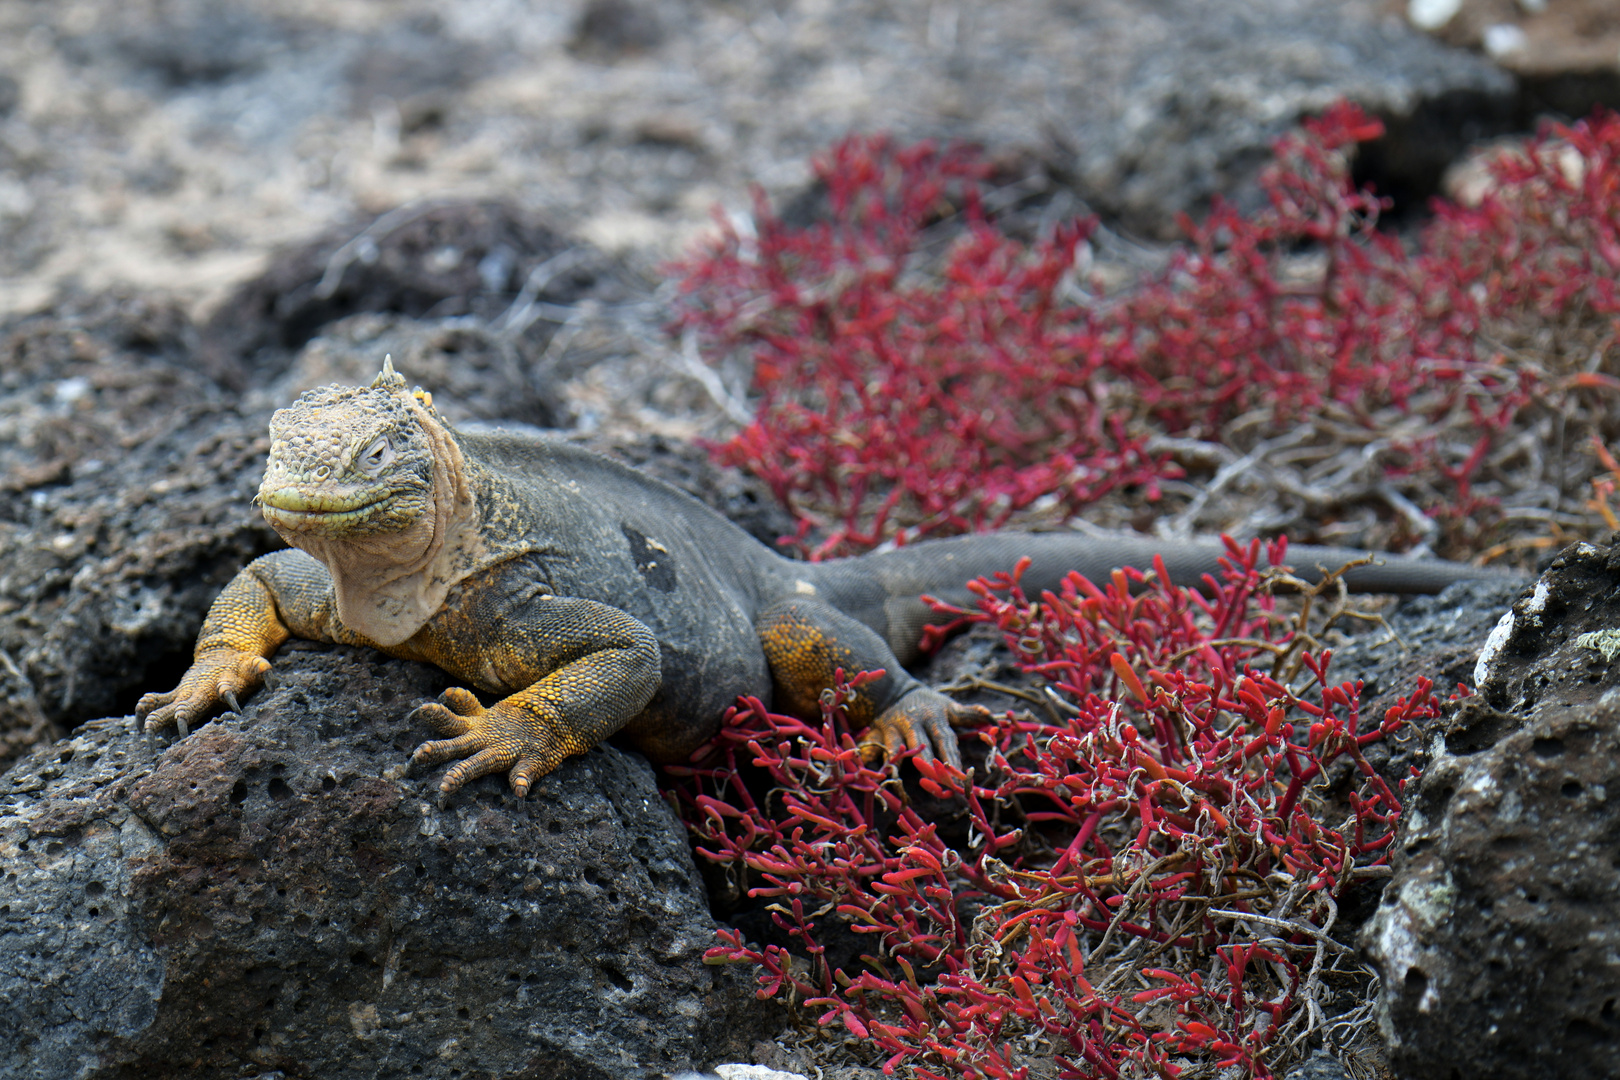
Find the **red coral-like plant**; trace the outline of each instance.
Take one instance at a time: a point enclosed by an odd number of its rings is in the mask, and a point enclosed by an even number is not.
[[[1381,474],[1368,481],[1409,516],[1392,541],[1423,535],[1456,553],[1484,546],[1503,492],[1550,509],[1591,470],[1588,434],[1613,439],[1614,350],[1620,258],[1620,121],[1608,115],[1546,133],[1494,163],[1494,189],[1474,208],[1445,204],[1414,246],[1375,229],[1384,202],[1352,181],[1346,155],[1382,126],[1345,103],[1280,140],[1261,181],[1267,208],[1248,216],[1219,201],[1161,272],[1111,294],[1084,274],[1094,220],[1063,223],[1032,244],[1005,235],[983,209],[984,162],[967,148],[897,147],[885,138],[849,137],[815,165],[830,206],[824,222],[790,227],[756,194],[753,236],[722,222],[720,239],[679,267],[678,328],[695,334],[703,355],[742,354],[751,360],[759,413],[718,455],[761,476],[800,520],[800,541],[821,530],[812,557],[849,553],[887,541],[997,527],[1031,507],[1060,518],[1125,488],[1151,500],[1178,468],[1148,448],[1155,437],[1216,441],[1243,451],[1299,424],[1317,429],[1316,442],[1356,446]],[[1524,469],[1526,431],[1573,448],[1569,458]],[[942,258],[932,254],[941,231],[957,236]]]
[[[751,361],[759,415],[718,454],[761,475],[798,518],[811,557],[1003,524],[1028,511],[1062,517],[1130,488],[1151,498],[1176,471],[1154,439],[1203,440],[1250,454],[1291,424],[1327,463],[1346,451],[1412,531],[1457,554],[1491,541],[1504,495],[1554,522],[1620,433],[1615,343],[1620,336],[1620,120],[1606,114],[1543,133],[1492,162],[1490,188],[1474,206],[1437,203],[1435,220],[1410,244],[1376,231],[1382,201],[1352,183],[1345,155],[1380,126],[1348,104],[1278,141],[1259,214],[1217,204],[1161,273],[1112,293],[1084,275],[1094,222],[1072,222],[1027,245],[1000,231],[979,193],[989,169],[972,151],[850,137],[816,165],[830,211],[819,225],[789,227],[757,196],[753,233],[731,229],[683,266],[678,326],[708,355],[739,353]],[[1328,652],[1311,653],[1269,606],[1253,545],[1237,549],[1207,598],[1130,569],[1099,585],[1071,575],[1059,593],[1026,598],[1015,571],[975,585],[982,607],[957,619],[999,626],[1020,664],[1053,686],[1045,715],[1012,715],[980,730],[971,773],[918,761],[922,789],[960,805],[969,839],[950,845],[909,803],[895,768],[864,765],[840,707],[862,672],[830,694],[820,723],[803,723],[743,700],[706,756],[672,773],[701,856],[731,868],[769,908],[781,940],[751,943],[728,931],[709,958],[757,966],[763,994],[788,994],[922,1078],[1125,1077],[1274,1076],[1349,1009],[1332,988],[1366,986],[1351,953],[1331,936],[1339,898],[1360,879],[1383,876],[1400,809],[1400,786],[1371,767],[1365,747],[1438,711],[1427,682],[1371,724],[1360,715],[1359,686],[1330,682]],[[859,967],[831,959],[827,942],[838,927],[871,941]],[[1304,667],[1259,669],[1281,653]]]
[[[828,696],[820,724],[775,715],[754,699],[739,704],[705,758],[674,772],[700,856],[742,872],[790,945],[755,945],[726,930],[708,960],[757,965],[763,996],[785,993],[887,1053],[886,1070],[906,1063],[916,1078],[1024,1078],[1043,1060],[1061,1077],[1200,1076],[1234,1065],[1259,1078],[1294,1060],[1324,1023],[1325,981],[1349,952],[1329,935],[1343,890],[1384,867],[1400,810],[1399,794],[1368,762],[1363,749],[1409,722],[1438,714],[1427,683],[1373,724],[1359,716],[1359,686],[1328,681],[1329,654],[1302,657],[1309,678],[1295,687],[1251,665],[1286,649],[1294,631],[1275,618],[1252,545],[1231,547],[1222,582],[1209,581],[1211,596],[1165,584],[1165,574],[1122,570],[1101,587],[1074,573],[1058,593],[1026,598],[1018,583],[1022,568],[973,585],[981,610],[954,615],[998,627],[1026,670],[1044,676],[1058,692],[1049,716],[1010,715],[979,732],[985,760],[972,774],[917,760],[925,791],[958,800],[968,819],[969,842],[952,847],[908,805],[895,768],[864,765],[841,709],[850,689],[871,676],[858,673]],[[832,967],[822,940],[830,922],[871,938],[859,971]],[[1343,825],[1322,823],[1325,770],[1343,759],[1355,773]]]
[[[801,516],[801,537],[822,520],[808,505],[826,503],[838,519],[815,556],[871,547],[887,538],[997,528],[1015,511],[1047,496],[1071,512],[1120,485],[1152,482],[1165,471],[1099,409],[1093,376],[1102,359],[1081,311],[1060,298],[1091,223],[1070,223],[1028,249],[998,232],[983,219],[977,184],[988,168],[964,147],[938,151],[931,143],[899,149],[882,137],[845,139],[816,168],[831,207],[831,220],[800,229],[785,225],[756,193],[755,237],[746,240],[726,221],[719,248],[685,266],[683,326],[696,329],[706,347],[748,345],[761,398],[758,418],[721,450],[721,459],[746,466],[768,481],[777,497]],[[937,279],[910,275],[931,219],[960,212],[967,228]]]

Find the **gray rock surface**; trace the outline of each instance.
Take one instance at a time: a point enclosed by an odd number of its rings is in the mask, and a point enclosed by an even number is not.
[[[1456,691],[1458,684],[1471,684],[1480,650],[1493,627],[1525,589],[1511,582],[1474,581],[1455,584],[1437,596],[1404,597],[1386,617],[1387,628],[1365,625],[1347,641],[1334,644],[1330,676],[1336,681],[1362,681],[1362,716],[1381,719],[1387,709],[1412,693],[1419,677],[1432,679],[1434,695],[1443,701]],[[1435,747],[1434,734],[1445,725],[1444,719],[1424,725],[1416,724],[1367,746],[1366,757],[1389,783],[1398,784],[1426,766]]]
[[[1478,695],[1451,709],[1430,745],[1430,760],[1418,784],[1407,786],[1407,809],[1397,841],[1395,873],[1363,938],[1382,977],[1381,1015],[1396,1073],[1409,1080],[1479,1075],[1498,1077],[1611,1077],[1620,1054],[1620,970],[1615,943],[1620,940],[1620,804],[1610,797],[1620,786],[1620,669],[1610,662],[1620,638],[1620,550],[1582,544],[1562,554],[1529,595],[1513,604],[1513,617],[1488,648]]]
[[[1287,1072],[1285,1080],[1352,1080],[1352,1074],[1336,1059],[1326,1051],[1319,1050],[1305,1061]]]
[[[186,654],[209,601],[244,562],[281,544],[249,506],[268,446],[265,414],[243,416],[220,389],[187,365],[194,333],[184,312],[149,297],[108,295],[72,301],[0,331],[0,464],[5,468],[0,500],[0,655],[18,685],[0,709],[7,734],[23,729],[31,709],[58,735],[82,721],[132,708],[134,688]],[[14,741],[4,760],[23,748]]]
[[[606,746],[568,763],[521,801],[487,778],[440,807],[431,776],[406,776],[406,755],[423,734],[403,721],[410,706],[445,685],[438,671],[354,649],[293,647],[279,654],[270,686],[244,707],[171,745],[150,747],[121,720],[86,725],[74,739],[26,756],[0,783],[0,1077],[235,1076],[258,1070],[328,1078],[460,1074],[616,1080],[739,1058],[777,1017],[740,970],[701,963],[715,932],[683,832],[640,759]]]
[[[559,416],[535,380],[537,360],[559,326],[555,311],[583,300],[624,300],[627,292],[602,254],[506,201],[445,199],[413,202],[377,215],[335,225],[314,239],[281,252],[263,272],[234,291],[200,330],[197,364],[224,385],[239,391],[277,381],[309,340],[324,331],[337,335],[324,353],[303,356],[305,371],[292,373],[294,380],[314,378],[344,344],[385,350],[391,326],[376,322],[376,315],[401,317],[441,328],[438,341],[416,346],[422,356],[455,357],[424,372],[455,396],[480,395],[473,383],[491,364],[478,354],[493,354],[502,385],[529,392],[504,403],[483,392],[484,415],[499,415],[555,427]],[[374,318],[339,329],[332,325],[362,312]],[[546,305],[549,317],[541,318],[535,304]]]
[[[1391,120],[1390,137],[1375,150],[1386,185],[1433,185],[1447,162],[1483,131],[1501,130],[1511,118],[1513,79],[1476,57],[1426,39],[1373,4],[1272,0],[1235,4],[1194,0],[1149,4],[1095,1],[1069,7],[1068,20],[1056,10],[1036,55],[1065,52],[1073,66],[1048,90],[1049,130],[1069,152],[1062,160],[1090,204],[1141,234],[1167,240],[1179,235],[1175,214],[1202,214],[1217,193],[1249,210],[1264,204],[1256,179],[1274,140],[1300,119],[1346,97]]]

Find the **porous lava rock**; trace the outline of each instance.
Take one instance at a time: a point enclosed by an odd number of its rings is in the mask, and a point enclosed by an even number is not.
[[[1089,203],[1142,235],[1176,239],[1178,213],[1202,214],[1217,194],[1248,211],[1266,205],[1257,181],[1272,142],[1291,125],[1342,97],[1390,121],[1387,138],[1366,148],[1363,168],[1377,176],[1381,193],[1432,193],[1444,168],[1472,139],[1510,129],[1515,86],[1511,77],[1461,50],[1445,48],[1382,14],[1375,3],[1349,2],[1327,5],[1289,0],[1228,4],[1186,0],[1150,5],[1089,1],[1069,8],[1084,15],[1083,28],[1060,25],[1080,51],[1071,70],[1083,77],[1058,82],[1064,105],[1051,131],[1068,153],[1062,162]]]
[[[1620,802],[1609,795],[1620,792],[1620,669],[1611,663],[1620,642],[1620,548],[1579,543],[1560,556],[1488,637],[1478,667],[1478,695],[1453,704],[1431,742],[1429,762],[1417,784],[1409,784],[1391,880],[1363,938],[1382,977],[1381,1018],[1397,1074],[1409,1080],[1451,1080],[1466,1077],[1612,1077],[1620,1052]]]
[[[1341,1063],[1325,1050],[1319,1050],[1309,1058],[1286,1073],[1286,1080],[1352,1080],[1352,1075]]]
[[[607,746],[570,761],[518,800],[496,776],[482,779],[441,804],[433,775],[410,775],[403,763],[425,733],[404,719],[412,705],[446,685],[442,673],[365,650],[296,645],[279,654],[269,687],[232,713],[171,744],[149,745],[120,718],[86,725],[73,740],[32,752],[0,781],[0,1077],[237,1076],[262,1072],[321,1078],[460,1075],[617,1080],[740,1058],[776,1017],[741,971],[701,963],[715,932],[683,832],[642,759]]]
[[[255,404],[284,407],[308,390],[333,384],[366,385],[376,376],[384,355],[415,385],[431,388],[435,410],[453,425],[472,420],[506,419],[543,428],[559,427],[554,391],[535,376],[520,356],[514,343],[476,320],[463,318],[417,319],[365,311],[328,325],[298,352],[290,368],[267,388],[252,387],[243,397]]]
[[[1507,579],[1457,582],[1438,595],[1403,597],[1396,609],[1384,615],[1384,625],[1363,625],[1346,641],[1333,643],[1330,676],[1334,682],[1361,682],[1361,715],[1366,718],[1382,718],[1388,709],[1414,694],[1419,677],[1431,680],[1436,696],[1444,700],[1461,683],[1471,683],[1481,645],[1495,624],[1524,590],[1524,585]],[[1435,736],[1447,723],[1443,720],[1415,721],[1367,746],[1363,752],[1370,763],[1393,788],[1427,766],[1437,745]],[[1340,762],[1330,774],[1332,781],[1328,794],[1348,807],[1347,798],[1361,783],[1351,762]],[[1352,923],[1371,913],[1371,902],[1364,911],[1353,905],[1340,911]]]
[[[78,298],[0,330],[0,562],[0,665],[10,683],[0,713],[9,753],[0,754],[0,766],[23,747],[21,731],[62,734],[81,721],[127,710],[141,684],[172,677],[175,663],[187,656],[208,602],[246,561],[282,544],[250,507],[268,447],[267,412],[245,413],[218,387],[188,364],[196,332],[181,309],[150,297],[112,294]]]

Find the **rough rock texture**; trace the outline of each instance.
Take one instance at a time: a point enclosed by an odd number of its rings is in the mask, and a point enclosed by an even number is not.
[[[328,326],[358,312],[442,320],[465,318],[468,334],[484,331],[484,348],[500,348],[509,367],[532,364],[556,330],[556,318],[539,319],[534,304],[571,305],[588,296],[600,300],[622,300],[626,291],[615,283],[601,254],[512,205],[497,201],[433,200],[403,205],[373,219],[334,226],[325,235],[281,253],[266,271],[234,291],[201,330],[198,352],[200,365],[222,383],[237,391],[281,376],[304,343]],[[386,336],[386,327],[366,322],[349,328],[350,340]],[[524,402],[524,412],[536,412],[534,423],[552,424],[542,402]]]
[[[1610,1077],[1620,1056],[1620,858],[1620,805],[1608,796],[1620,786],[1620,669],[1610,662],[1620,647],[1620,549],[1580,544],[1563,554],[1486,643],[1478,695],[1452,708],[1430,747],[1431,759],[1418,784],[1407,786],[1408,812],[1397,840],[1396,871],[1363,938],[1383,978],[1382,1019],[1398,1075],[1414,1080],[1490,1077]]]
[[[438,671],[355,649],[294,647],[280,653],[270,686],[244,708],[173,745],[150,748],[120,720],[86,726],[75,739],[25,757],[0,784],[0,1077],[236,1076],[257,1070],[326,1078],[425,1075],[512,1076],[614,1080],[739,1058],[777,1015],[756,1000],[743,972],[701,964],[714,930],[684,836],[642,760],[609,747],[573,760],[521,801],[486,777],[440,808],[431,776],[406,776],[407,753],[424,734],[403,721],[410,706],[445,685]]]
[[[367,311],[327,325],[297,353],[288,370],[267,387],[255,386],[243,393],[248,402],[283,408],[307,390],[332,384],[365,385],[377,375],[380,356],[392,356],[396,369],[407,373],[414,384],[431,388],[436,410],[451,423],[505,419],[544,428],[558,427],[553,399],[510,340],[490,331],[481,321],[457,317],[425,320]]]
[[[1387,627],[1364,625],[1347,641],[1333,643],[1333,660],[1330,672],[1336,681],[1362,681],[1362,716],[1379,717],[1400,699],[1410,696],[1419,677],[1431,678],[1436,696],[1445,699],[1461,684],[1471,684],[1481,645],[1502,615],[1525,589],[1512,582],[1460,582],[1438,595],[1403,598],[1385,617]],[[1367,758],[1390,784],[1397,784],[1427,765],[1434,746],[1434,729],[1415,725],[1396,735],[1368,746]],[[1348,767],[1343,778],[1348,792],[1350,778]]]
[[[1352,1074],[1328,1052],[1319,1050],[1308,1059],[1286,1073],[1286,1080],[1352,1080]]]
[[[1176,237],[1175,213],[1203,211],[1217,193],[1247,208],[1262,204],[1254,181],[1274,139],[1298,119],[1345,96],[1392,120],[1390,137],[1368,151],[1377,156],[1381,186],[1432,190],[1445,164],[1479,134],[1505,129],[1511,117],[1512,79],[1462,52],[1440,48],[1359,3],[1325,5],[1297,0],[1269,0],[1248,4],[1085,4],[1087,17],[1067,44],[1077,51],[1084,78],[1064,84],[1054,133],[1073,153],[1067,160],[1087,201],[1139,233],[1164,239]]]
[[[242,416],[221,391],[185,364],[192,328],[183,312],[146,298],[106,296],[70,304],[12,325],[0,340],[0,463],[5,466],[4,495],[0,499],[0,664],[27,686],[0,706],[0,722],[11,732],[21,723],[14,701],[36,710],[61,733],[80,721],[127,710],[143,681],[170,677],[165,665],[186,654],[210,599],[244,562],[281,544],[249,506],[268,446],[265,415]]]

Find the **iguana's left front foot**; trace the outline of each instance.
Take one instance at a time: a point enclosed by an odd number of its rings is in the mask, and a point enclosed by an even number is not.
[[[444,691],[437,702],[423,703],[407,719],[421,718],[447,739],[422,743],[412,756],[413,765],[430,766],[462,758],[441,780],[440,790],[448,796],[469,781],[491,773],[506,771],[513,793],[524,798],[536,779],[555,769],[569,755],[586,749],[557,734],[560,716],[548,714],[546,701],[517,703],[510,697],[486,709],[471,692],[457,687]]]

